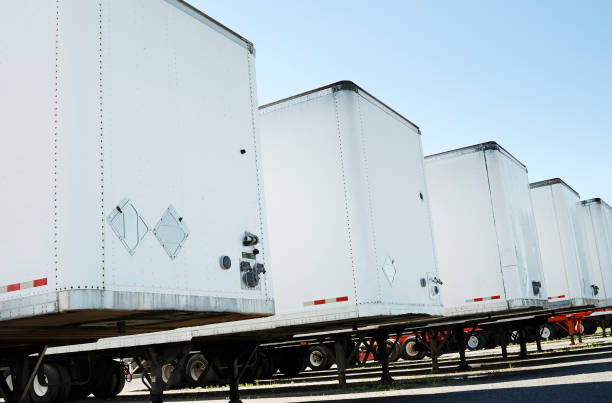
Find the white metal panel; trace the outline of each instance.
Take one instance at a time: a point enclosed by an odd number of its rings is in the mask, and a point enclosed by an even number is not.
[[[54,310],[55,290],[54,207],[54,114],[55,90],[54,86],[55,68],[55,5],[49,2],[13,0],[3,2],[0,14],[0,134],[4,144],[0,148],[0,209],[2,216],[0,231],[0,304],[6,308],[11,307],[22,312],[29,312]],[[25,288],[32,280],[46,279],[47,285]],[[16,296],[29,297],[29,301],[11,305]],[[1,312],[1,319],[6,319],[10,312]],[[8,292],[7,287],[14,290],[17,283],[21,289]]]
[[[547,296],[542,269],[536,225],[533,213],[527,171],[525,167],[500,148],[484,150],[487,167],[496,227],[499,242],[500,258],[502,267],[506,297],[509,301],[534,298],[546,300]],[[535,293],[533,282],[539,283],[539,293]]]
[[[503,310],[543,305],[546,295],[543,283],[539,296],[534,295],[532,282],[542,282],[542,276],[537,237],[529,192],[529,187],[525,168],[494,142],[475,146],[426,157],[425,162],[427,183],[429,191],[435,242],[440,273],[443,281],[443,303],[447,314],[463,314]]]
[[[425,194],[420,139],[417,129],[352,84],[341,83],[263,107],[261,116],[267,203],[273,214],[269,215],[271,240],[274,254],[276,296],[276,311],[281,314],[308,312],[315,316],[337,308],[336,304],[344,304],[346,313],[358,308],[359,317],[416,313],[436,314],[440,312],[439,296],[430,297],[428,284],[423,288],[419,280],[437,276],[427,206],[418,193]],[[345,302],[311,304],[333,298],[348,298]]]
[[[170,4],[161,1],[143,6],[138,2],[107,3],[105,85],[108,92],[105,98],[105,138],[109,145],[106,160],[108,180],[106,195],[109,204],[107,212],[126,195],[134,201],[149,224],[154,226],[171,203],[183,217],[191,232],[175,261],[170,260],[154,237],[145,238],[138,252],[131,257],[114,237],[108,237],[108,289],[119,290],[137,288],[158,292],[170,292],[177,288],[198,295],[212,294],[260,298],[258,291],[241,289],[238,261],[243,249],[239,240],[244,231],[260,234],[263,229],[258,197],[260,191],[256,166],[256,138],[252,110],[255,105],[252,56],[243,46],[228,46],[228,39]],[[218,262],[221,254],[230,256],[234,262],[230,270],[221,270]],[[265,253],[265,247],[259,246],[260,251]]]
[[[577,215],[579,196],[559,180],[553,180],[532,184],[531,195],[538,233],[539,242],[545,280],[551,304],[556,304],[566,301],[573,305],[583,305],[594,297],[592,285],[588,271],[582,269],[579,257],[575,226]]]
[[[347,296],[350,300],[342,303],[349,309],[355,309],[355,298],[351,248],[348,232],[341,156],[334,99],[330,91],[326,94],[318,94],[307,100],[286,105],[276,110],[263,110],[261,116],[262,146],[266,204],[271,213],[268,215],[270,242],[273,249],[272,264],[280,269],[273,274],[275,286],[275,305],[277,314],[304,311],[317,311],[326,307],[303,304],[310,301]]]
[[[356,172],[355,177],[365,178],[361,193],[354,198],[368,202],[368,211],[354,213],[356,220],[369,215],[368,228],[363,234],[372,237],[374,262],[361,262],[365,265],[359,272],[373,275],[358,286],[364,299],[370,301],[379,300],[390,307],[411,305],[432,306],[441,305],[440,295],[430,295],[430,288],[438,285],[429,283],[421,287],[421,278],[428,282],[428,274],[438,276],[436,265],[427,191],[426,187],[420,134],[404,121],[384,109],[366,94],[347,92],[353,99],[359,138],[355,136],[354,147],[361,147],[355,154],[360,156],[362,173]],[[392,262],[392,275],[386,275],[383,267],[389,258]],[[378,295],[370,295],[375,291],[374,274],[378,285]],[[379,270],[367,270],[373,264]]]
[[[445,311],[449,312],[492,309],[492,305],[497,306],[500,301],[504,302],[501,308],[507,308],[503,279],[501,271],[497,236],[489,189],[488,178],[483,152],[468,152],[460,155],[451,155],[425,158],[425,168],[433,226],[433,230],[440,276],[444,283],[442,299]],[[500,296],[499,300],[488,299],[477,303],[465,301],[491,296]]]
[[[58,255],[57,272],[59,289],[84,288],[104,288],[104,245],[105,225],[103,192],[105,184],[103,154],[104,150],[102,125],[103,109],[102,66],[100,20],[101,11],[97,2],[85,2],[77,0],[66,0],[58,4],[58,118],[57,147],[57,235]]]

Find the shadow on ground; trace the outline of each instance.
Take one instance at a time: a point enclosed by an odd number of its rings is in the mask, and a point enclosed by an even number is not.
[[[533,401],[542,402],[610,401],[612,394],[612,381],[608,382],[590,383],[583,383],[564,385],[506,388],[472,391],[450,392],[431,394],[412,394],[408,396],[384,396],[369,398],[336,399],[332,397],[324,401],[329,402],[373,403],[378,402],[390,403],[409,402],[491,402],[529,402]]]

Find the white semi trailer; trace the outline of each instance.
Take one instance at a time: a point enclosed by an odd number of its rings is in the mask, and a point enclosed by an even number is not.
[[[274,265],[283,268],[274,273],[276,313],[311,317],[341,312],[349,318],[362,320],[401,315],[438,315],[442,313],[440,298],[440,283],[435,258],[419,128],[411,122],[353,83],[339,82],[260,107],[266,202],[269,209],[269,240],[274,250],[272,258]]]
[[[545,281],[549,292],[548,303],[548,308],[554,309],[568,307],[575,307],[588,308],[596,305],[602,283],[591,279],[590,271],[580,261],[580,250],[579,243],[582,239],[580,217],[580,201],[579,194],[562,180],[558,178],[530,183],[533,206],[538,234]]]
[[[354,360],[358,338],[375,337],[381,350],[386,347],[389,332],[400,333],[407,323],[425,322],[442,314],[440,281],[436,265],[424,173],[420,131],[417,126],[353,83],[342,81],[261,107],[263,169],[269,224],[267,241],[274,253],[266,258],[277,270],[272,273],[276,314],[271,317],[181,329],[175,331],[102,339],[96,343],[54,349],[48,361],[64,365],[86,361],[88,355],[108,357],[130,357],[149,350],[157,351],[163,364],[156,375],[168,388],[173,373],[179,378],[183,373],[192,384],[209,380],[213,374],[231,384],[231,400],[238,400],[237,383],[242,371],[252,377],[280,370],[287,374],[298,373],[306,364],[323,367],[337,361],[341,383],[348,362]],[[237,352],[249,348],[254,353],[238,356]],[[385,354],[379,354],[384,363]]]
[[[445,284],[443,299],[446,316],[477,313],[542,308],[547,300],[546,286],[541,264],[537,231],[531,201],[526,167],[494,141],[425,157],[425,163],[436,249],[440,272]]]
[[[3,212],[0,242],[0,366],[10,367],[10,384],[0,380],[0,389],[10,402],[26,396],[31,367],[23,357],[48,345],[59,345],[92,340],[113,335],[156,331],[184,326],[266,316],[274,314],[273,294],[269,277],[266,223],[262,184],[253,44],[180,0],[130,1],[52,1],[11,0],[0,3],[0,111],[3,145],[0,155],[0,208]],[[66,384],[65,368],[55,369]],[[57,398],[66,399],[68,387]]]
[[[607,308],[612,306],[612,208],[605,201],[600,198],[585,200],[580,203],[579,210],[580,221],[582,226],[582,231],[580,239],[580,258],[581,262],[589,271],[594,284],[602,284],[598,289],[597,300],[597,306],[601,308]]]
[[[526,166],[495,142],[488,142],[425,157],[425,170],[430,199],[435,246],[441,277],[444,281],[443,303],[447,320],[454,321],[472,329],[470,339],[473,347],[501,344],[504,356],[509,334],[516,329],[520,334],[522,353],[526,354],[525,341],[530,334],[537,336],[534,312],[541,311],[547,304],[547,294],[540,256],[537,232],[532,207]],[[477,327],[485,330],[474,332]]]

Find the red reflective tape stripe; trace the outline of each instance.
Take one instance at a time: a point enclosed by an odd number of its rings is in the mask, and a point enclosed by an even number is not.
[[[348,301],[348,296],[343,296],[345,297],[340,297],[336,298],[336,302],[341,302]]]
[[[565,298],[565,295],[561,295],[557,298]]]
[[[548,300],[552,299],[552,297],[548,297]]]
[[[47,278],[44,278],[35,280],[34,279],[33,286],[36,287],[47,285]]]
[[[316,300],[314,301],[314,305],[318,305],[325,304],[325,299],[321,299],[323,300]]]
[[[500,296],[498,295],[496,296],[492,296],[491,299],[492,300],[500,299]]]
[[[20,290],[20,284],[18,283],[16,284],[12,284],[7,286],[7,292],[17,291]]]
[[[483,298],[474,298],[474,302],[479,302],[483,301]]]

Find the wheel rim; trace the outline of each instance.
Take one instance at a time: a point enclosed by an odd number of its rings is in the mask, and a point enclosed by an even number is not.
[[[471,336],[470,336],[467,342],[467,344],[468,348],[473,349],[479,348],[478,347],[480,343],[478,337],[474,335],[473,335]]]
[[[551,331],[548,326],[543,326],[540,333],[541,338],[545,339],[549,339],[551,335]]]
[[[48,391],[48,386],[44,386],[39,383],[38,376],[35,376],[33,382],[33,390],[36,395],[37,396],[42,397],[46,395]],[[45,383],[49,384],[48,383],[48,379],[46,375],[44,377]]]
[[[10,374],[6,376],[5,380],[7,385],[11,391],[13,390],[12,377]]]
[[[411,357],[414,357],[418,355],[418,352],[416,347],[417,343],[413,341],[410,341],[405,344],[405,350],[407,355]]]
[[[315,367],[318,367],[323,365],[324,359],[323,355],[320,351],[316,350],[310,353],[310,358],[309,356],[310,364]]]
[[[174,370],[174,366],[171,364],[166,364],[162,366],[162,380],[166,383],[168,382]]]
[[[199,380],[200,376],[202,375],[206,368],[207,363],[204,362],[200,360],[197,360],[192,363],[190,368],[189,369],[189,374],[191,378],[194,382]]]

